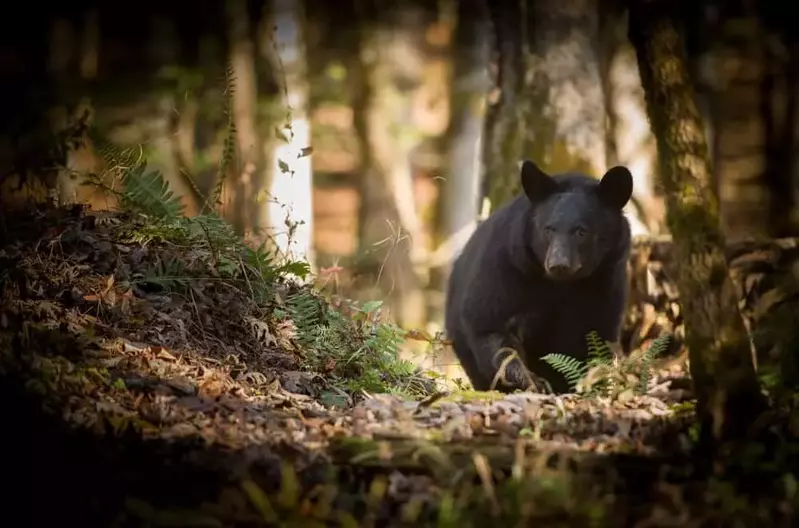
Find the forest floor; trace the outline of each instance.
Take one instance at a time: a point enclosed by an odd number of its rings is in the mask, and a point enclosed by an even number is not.
[[[315,291],[275,277],[267,291],[256,296],[247,275],[229,270],[238,264],[196,244],[145,236],[147,221],[121,213],[95,213],[78,206],[70,209],[36,209],[5,216],[0,247],[0,399],[6,407],[2,449],[15,484],[7,504],[23,519],[8,526],[42,526],[45,520],[75,521],[84,526],[477,526],[492,522],[510,526],[749,526],[762,522],[789,527],[799,502],[796,482],[785,467],[774,468],[768,479],[751,486],[718,477],[702,477],[691,455],[694,434],[693,408],[655,374],[652,385],[664,390],[612,398],[524,393],[510,395],[445,390],[437,380],[384,358],[376,347],[391,346],[390,328],[372,321],[373,310],[336,304],[337,311]],[[344,328],[335,337],[333,323]]]

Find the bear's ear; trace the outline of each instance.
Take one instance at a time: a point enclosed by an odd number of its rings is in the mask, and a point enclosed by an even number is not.
[[[556,190],[557,184],[554,179],[544,172],[534,163],[526,159],[521,166],[521,180],[523,189],[527,197],[532,203],[536,203],[545,199]]]
[[[625,167],[621,166],[615,166],[607,171],[600,181],[599,186],[599,194],[601,199],[608,205],[620,210],[625,206],[631,197],[633,189],[633,180],[631,172]]]

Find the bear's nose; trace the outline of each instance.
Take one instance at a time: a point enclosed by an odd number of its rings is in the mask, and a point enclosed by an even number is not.
[[[571,275],[572,271],[570,267],[566,264],[559,264],[561,263],[549,266],[548,271],[551,276],[555,278],[565,278]]]

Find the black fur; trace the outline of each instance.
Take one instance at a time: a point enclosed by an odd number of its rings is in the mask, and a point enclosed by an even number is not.
[[[475,388],[482,391],[489,388],[501,361],[495,352],[502,347],[512,347],[518,351],[528,369],[548,381],[556,392],[567,392],[567,381],[539,358],[549,353],[560,353],[583,359],[587,356],[586,335],[593,329],[605,340],[617,342],[627,294],[627,265],[630,249],[630,226],[622,211],[632,192],[632,176],[624,166],[611,168],[600,181],[581,174],[548,175],[527,160],[522,166],[521,177],[525,192],[495,212],[477,228],[454,263],[447,290],[445,327],[456,354]],[[518,362],[511,362],[504,375],[509,384],[495,387],[504,391],[529,388],[526,376]]]

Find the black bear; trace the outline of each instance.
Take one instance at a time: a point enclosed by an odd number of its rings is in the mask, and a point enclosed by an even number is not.
[[[502,348],[509,347],[517,351],[527,369],[515,359],[507,363],[496,389],[507,392],[517,389],[527,390],[535,377],[546,379],[555,392],[566,392],[569,388],[564,377],[539,358],[549,353],[559,353],[582,359],[587,357],[586,335],[594,329],[606,341],[617,341],[627,295],[627,268],[631,239],[629,223],[622,210],[632,196],[633,178],[628,168],[619,166],[609,169],[599,181],[586,175],[571,173],[549,176],[531,161],[524,161],[521,170],[523,193],[495,212],[479,225],[454,263],[448,285],[445,310],[445,329],[462,366],[476,390],[489,390],[503,360]]]

